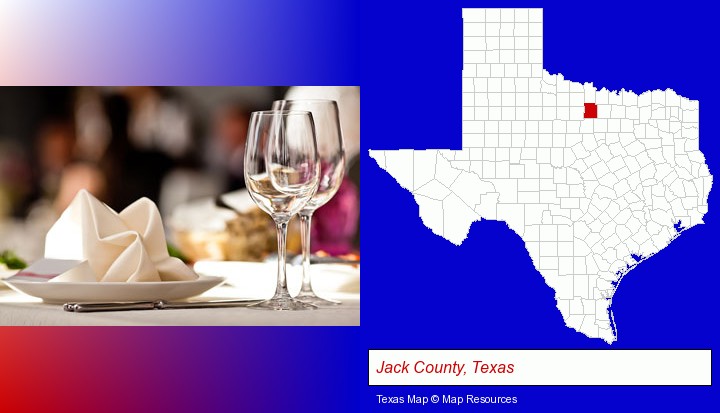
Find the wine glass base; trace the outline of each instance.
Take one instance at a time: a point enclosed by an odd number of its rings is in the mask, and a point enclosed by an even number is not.
[[[295,299],[305,303],[311,304],[317,306],[329,306],[340,305],[342,302],[326,299],[319,297],[313,293],[308,293],[304,294],[300,293]]]
[[[252,309],[284,311],[307,310],[317,309],[317,306],[294,299],[290,297],[283,297],[279,298],[272,298],[246,307]]]

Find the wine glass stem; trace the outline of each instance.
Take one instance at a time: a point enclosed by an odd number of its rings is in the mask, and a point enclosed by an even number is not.
[[[278,249],[278,272],[277,285],[275,295],[275,297],[289,297],[289,293],[287,288],[286,267],[286,245],[287,229],[288,225],[287,221],[281,222],[276,222]]]
[[[310,262],[311,248],[310,244],[311,238],[311,230],[312,212],[306,214],[302,213],[300,214],[301,226],[302,249],[303,257],[302,263],[303,271],[303,279],[300,293],[312,294],[313,292],[311,284],[310,269]]]

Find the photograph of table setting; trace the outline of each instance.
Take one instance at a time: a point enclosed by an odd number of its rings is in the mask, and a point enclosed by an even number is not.
[[[359,89],[355,87],[258,87],[84,88],[6,88],[0,95],[0,251],[0,325],[117,325],[121,326],[194,325],[358,326],[360,318],[359,203]],[[17,114],[23,122],[5,122]],[[14,100],[24,102],[17,107],[5,104]]]

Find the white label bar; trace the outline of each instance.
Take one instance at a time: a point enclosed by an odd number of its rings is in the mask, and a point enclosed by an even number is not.
[[[504,386],[521,385],[688,385],[711,385],[711,350],[395,350],[369,350],[369,385],[500,385]]]

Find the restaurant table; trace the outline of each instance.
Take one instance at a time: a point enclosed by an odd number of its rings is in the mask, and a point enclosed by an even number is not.
[[[360,322],[360,305],[359,294],[347,293],[327,294],[325,298],[340,300],[343,304],[310,310],[298,311],[278,311],[251,309],[241,307],[119,311],[108,312],[78,313],[67,312],[62,309],[62,305],[44,303],[39,299],[16,292],[4,286],[0,288],[0,325],[11,326],[196,326],[358,326]],[[237,289],[229,286],[220,286],[209,291],[196,299],[217,299],[248,298],[239,295]]]

